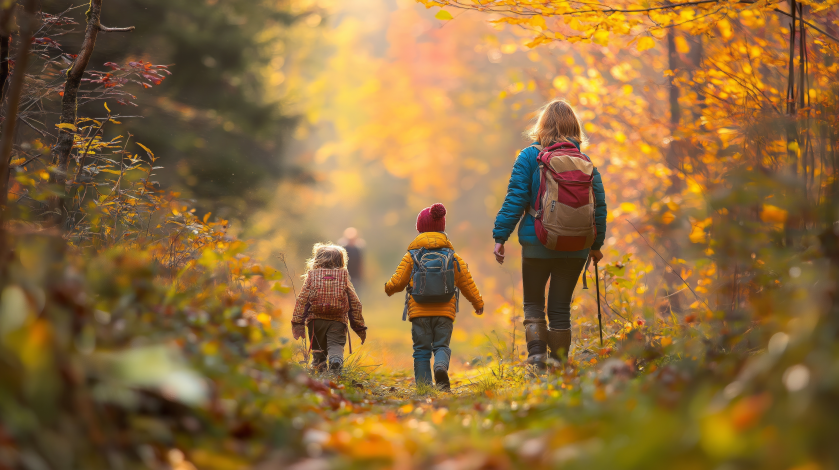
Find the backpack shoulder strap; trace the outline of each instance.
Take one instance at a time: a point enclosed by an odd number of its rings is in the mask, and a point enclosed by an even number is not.
[[[460,271],[460,267],[456,260],[455,255],[455,251],[451,248],[442,248],[441,250],[446,254],[447,260],[447,270],[450,264],[451,268]]]
[[[421,249],[409,250],[407,252],[411,255],[413,262],[413,267],[412,271],[415,271],[419,269],[424,269],[421,264],[420,261],[424,252],[425,248],[419,248]]]

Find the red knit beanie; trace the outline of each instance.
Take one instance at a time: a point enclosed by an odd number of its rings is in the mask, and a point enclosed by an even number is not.
[[[437,203],[424,209],[418,215],[416,223],[416,228],[418,232],[445,232],[446,222],[445,216],[447,211],[442,203]]]

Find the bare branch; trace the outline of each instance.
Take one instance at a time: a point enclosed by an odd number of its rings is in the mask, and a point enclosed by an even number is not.
[[[109,27],[99,24],[98,27],[100,32],[130,32],[135,30],[135,26],[123,27],[117,27],[115,28]]]
[[[803,19],[799,18],[799,22],[803,23],[822,34],[836,42],[839,42],[839,38],[836,37],[825,31],[821,29],[815,25]],[[791,14],[777,8],[772,11],[774,11],[787,16],[791,18],[795,18]]]

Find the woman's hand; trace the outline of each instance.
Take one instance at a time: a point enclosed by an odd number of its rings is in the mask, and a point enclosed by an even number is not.
[[[604,256],[600,250],[591,250],[590,253],[591,258],[596,262],[594,263],[596,263],[603,259]]]
[[[504,244],[498,243],[496,243],[495,246],[494,253],[496,260],[498,263],[503,265],[505,256],[505,251]]]

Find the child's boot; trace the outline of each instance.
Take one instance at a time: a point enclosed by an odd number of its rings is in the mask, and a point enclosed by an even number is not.
[[[548,330],[547,335],[547,341],[550,352],[550,358],[559,363],[567,359],[570,350],[571,338],[571,328],[568,329]]]
[[[450,392],[451,390],[450,380],[446,369],[442,367],[439,367],[434,369],[434,377],[436,386],[442,391],[446,392]]]
[[[525,332],[528,354],[527,364],[535,366],[539,370],[544,369],[548,350],[547,342],[548,336],[548,327],[543,323],[530,323],[525,326]]]

